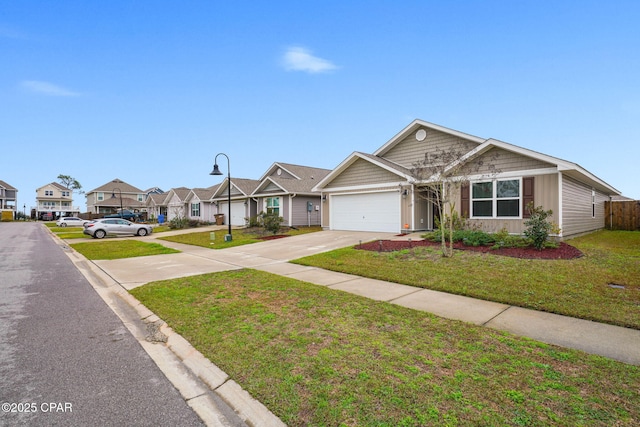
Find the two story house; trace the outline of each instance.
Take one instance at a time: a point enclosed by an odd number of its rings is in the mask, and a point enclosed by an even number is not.
[[[64,216],[77,216],[80,212],[79,206],[73,206],[73,190],[70,189],[56,182],[52,182],[36,189],[36,205],[35,212],[36,218],[40,219],[49,220]]]

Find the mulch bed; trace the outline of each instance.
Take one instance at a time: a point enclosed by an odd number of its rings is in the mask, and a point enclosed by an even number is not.
[[[574,259],[583,256],[582,252],[576,248],[563,242],[560,243],[558,248],[546,248],[542,250],[538,250],[532,247],[522,248],[506,248],[494,249],[488,246],[466,246],[460,242],[454,243],[454,249],[479,252],[525,259]],[[406,241],[386,240],[379,240],[355,246],[355,249],[383,252],[391,252],[423,246],[440,247],[440,243],[427,240]]]

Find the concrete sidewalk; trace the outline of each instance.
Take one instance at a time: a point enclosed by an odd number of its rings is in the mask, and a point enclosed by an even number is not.
[[[103,270],[124,287],[128,289],[153,281],[240,268],[252,268],[348,292],[366,297],[432,313],[445,318],[464,321],[497,329],[545,342],[579,350],[635,365],[640,365],[640,331],[564,316],[521,308],[498,303],[356,276],[288,263],[292,259],[379,239],[401,239],[416,238],[420,236],[398,236],[388,233],[325,231],[220,250],[215,250],[165,241],[160,241],[163,245],[183,251],[178,254],[94,262]],[[156,239],[159,235],[151,235],[149,239]]]

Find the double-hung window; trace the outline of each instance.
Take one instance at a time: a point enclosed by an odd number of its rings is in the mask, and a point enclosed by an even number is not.
[[[471,207],[472,217],[481,218],[521,218],[520,206],[522,205],[521,183],[521,179],[517,179],[497,180],[472,183],[471,200]]]
[[[279,216],[279,197],[269,197],[267,198],[266,199],[266,210],[267,214],[274,214]]]
[[[199,217],[200,215],[200,203],[191,203],[191,216],[194,217]]]

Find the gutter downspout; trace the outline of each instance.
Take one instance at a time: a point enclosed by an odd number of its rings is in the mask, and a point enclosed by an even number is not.
[[[288,219],[289,227],[293,226],[292,225],[292,221],[293,205],[293,200],[296,196],[297,198],[297,193],[295,193],[289,195],[290,202],[289,205],[288,214],[289,218]]]

